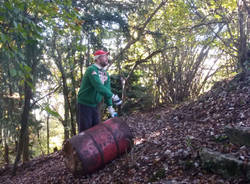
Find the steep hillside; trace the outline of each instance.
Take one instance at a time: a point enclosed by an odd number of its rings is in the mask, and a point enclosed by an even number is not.
[[[136,113],[122,118],[128,123],[135,137],[134,141],[135,145],[130,153],[119,158],[107,165],[102,169],[89,176],[75,177],[66,169],[63,162],[63,158],[59,152],[54,153],[45,157],[37,158],[25,164],[19,166],[18,171],[16,176],[11,178],[9,169],[4,169],[0,170],[0,183],[101,183],[125,183],[129,184],[134,183],[206,183],[246,183],[245,178],[224,178],[218,175],[210,173],[203,169],[201,165],[199,154],[200,149],[204,147],[224,153],[230,153],[246,162],[250,161],[250,148],[245,146],[238,146],[230,143],[224,133],[224,127],[227,125],[236,125],[250,127],[250,75],[237,75],[234,79],[217,83],[212,90],[195,101],[182,105],[175,109],[164,107],[148,113]]]

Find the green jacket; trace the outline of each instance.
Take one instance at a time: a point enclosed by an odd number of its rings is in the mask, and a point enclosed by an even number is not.
[[[89,66],[86,71],[82,79],[80,89],[78,93],[78,103],[86,105],[93,107],[96,107],[98,103],[100,103],[104,96],[105,103],[109,106],[112,106],[112,98],[113,94],[111,91],[110,82],[110,78],[108,72],[104,70],[100,67],[95,64]]]

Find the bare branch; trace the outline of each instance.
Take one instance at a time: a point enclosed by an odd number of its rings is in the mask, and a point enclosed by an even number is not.
[[[245,0],[242,0],[247,11],[250,16],[250,7],[247,5],[250,5],[250,3]]]
[[[53,91],[52,91],[40,98],[35,101],[31,104],[31,108],[38,102],[48,96],[49,96],[58,90],[61,86],[56,86],[58,87],[55,87]]]
[[[125,47],[116,55],[112,61],[111,60],[109,67],[113,62],[113,61],[117,60],[125,51],[131,47],[131,45],[132,45],[138,41],[139,41],[139,40],[143,34],[143,31],[144,33],[146,27],[152,19],[157,12],[158,12],[160,8],[164,6],[166,4],[167,0],[163,0],[150,16],[149,16],[142,26],[137,29],[139,29],[138,34],[139,35],[135,38],[131,38],[133,39],[129,40]]]

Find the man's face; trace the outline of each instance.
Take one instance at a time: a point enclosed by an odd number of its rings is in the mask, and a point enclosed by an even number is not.
[[[98,64],[103,67],[107,66],[108,64],[108,56],[106,55],[101,55],[97,60],[97,64]]]

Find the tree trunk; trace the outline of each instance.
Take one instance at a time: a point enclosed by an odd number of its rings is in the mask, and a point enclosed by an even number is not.
[[[76,135],[76,127],[77,121],[76,119],[77,115],[76,117],[77,109],[77,93],[76,95],[77,84],[75,78],[73,74],[73,72],[71,72],[70,75],[71,75],[72,85],[71,94],[72,92],[71,99],[71,104],[70,108],[71,118],[71,125],[72,129],[71,132],[72,136]],[[75,62],[76,64],[76,61]]]
[[[239,65],[243,72],[244,71],[247,69],[244,66],[245,63],[247,58],[247,39],[246,35],[247,27],[247,20],[246,11],[244,7],[245,7],[242,1],[243,0],[239,0],[238,4],[239,22],[239,30],[240,34],[239,41],[238,55],[238,59]]]
[[[64,93],[64,104],[65,102],[64,106],[65,110],[64,115],[64,140],[68,139],[70,136],[70,130],[69,115],[69,107],[66,99],[67,97],[67,95],[66,97]]]
[[[23,162],[25,162],[29,161],[29,133],[28,128],[25,135],[24,134],[23,149],[23,156],[22,154],[23,158]]]
[[[63,79],[63,90],[65,111],[65,121],[67,129],[67,131],[71,132],[71,135],[76,135],[76,131],[74,119],[73,118],[74,114],[72,110],[69,98],[69,90],[66,82],[66,78],[64,75]],[[70,137],[65,137],[65,140],[69,138]],[[63,75],[65,74],[61,74]],[[70,118],[69,116],[70,114]]]
[[[21,117],[21,128],[19,137],[19,141],[17,151],[17,153],[14,164],[12,175],[15,175],[16,173],[17,165],[20,160],[21,155],[23,151],[25,135],[27,133],[28,121],[29,114],[30,110],[30,101],[32,97],[32,90],[30,86],[29,86],[27,82],[25,82],[24,95],[25,93],[25,100],[23,110]]]
[[[9,148],[7,143],[5,139],[4,150],[4,159],[6,164],[9,165]]]
[[[65,140],[69,139],[70,135],[69,137],[70,133],[69,134],[70,130],[69,132],[68,122],[65,122],[67,120],[64,120],[64,141]]]
[[[12,173],[13,177],[16,173],[17,167],[17,165],[20,160],[21,155],[23,152],[25,139],[25,135],[28,136],[27,134],[28,126],[29,115],[31,108],[32,91],[32,87],[34,87],[37,66],[39,60],[37,59],[37,55],[36,51],[38,51],[38,43],[33,40],[33,42],[27,44],[25,49],[25,53],[28,66],[30,66],[31,70],[31,72],[25,75],[24,92],[24,102],[23,111],[21,115],[21,122],[20,120],[21,125],[21,129],[19,135],[19,139],[16,157],[15,160]],[[28,145],[26,145],[26,149],[28,149]],[[29,39],[32,40],[32,38]]]
[[[3,130],[3,126],[1,122],[0,125],[0,146],[3,142],[3,138],[4,139],[2,131]],[[0,120],[1,118],[2,120],[3,115],[3,111],[1,105],[2,104],[0,100]],[[2,98],[2,95],[0,95],[0,99]]]
[[[65,109],[63,125],[64,127],[64,140],[68,139],[69,137],[69,133],[71,129],[70,127],[69,120],[70,105],[69,96],[69,90],[67,84],[67,80],[64,68],[63,69],[61,54],[57,49],[58,57],[56,59],[56,64],[62,76],[61,75],[63,85],[63,89],[64,103],[64,109]]]
[[[71,122],[70,120],[71,124],[71,136],[77,135],[76,134],[76,118],[74,118],[76,113],[76,110],[71,109],[76,106],[74,105],[76,104],[71,103],[72,105],[70,107],[70,114],[71,120],[70,118]]]
[[[103,109],[104,105],[104,100],[102,100],[97,106],[99,117],[98,118],[100,123],[102,120],[103,115],[104,111],[104,107]]]
[[[49,131],[49,120],[50,116],[48,113],[47,118],[47,123],[46,121],[47,125],[47,154],[49,154],[49,140],[50,136]]]

